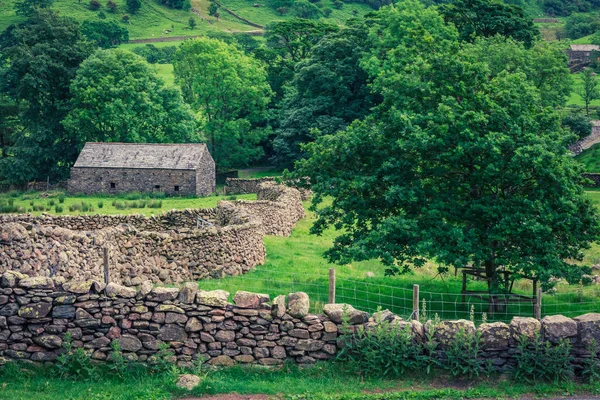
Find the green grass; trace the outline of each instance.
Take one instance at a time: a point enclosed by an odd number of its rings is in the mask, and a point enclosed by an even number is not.
[[[239,170],[239,178],[247,179],[251,179],[267,177],[275,177],[282,176],[283,172],[275,167],[257,167],[253,168]]]
[[[173,69],[173,65],[171,64],[153,64],[153,66],[157,72],[157,73],[163,80],[167,85],[174,85],[175,83],[175,79]]]
[[[452,378],[436,371],[430,375],[405,374],[401,379],[389,379],[357,376],[340,365],[331,363],[321,363],[304,369],[293,365],[285,365],[281,368],[247,367],[240,366],[200,372],[201,384],[189,393],[175,387],[176,371],[158,374],[140,373],[143,369],[133,370],[121,379],[108,374],[102,368],[93,380],[74,380],[58,378],[51,367],[43,367],[21,364],[8,364],[0,368],[0,399],[13,400],[85,400],[153,400],[234,393],[241,395],[263,394],[272,399],[304,400],[335,399],[349,398],[356,399],[412,399],[416,400],[443,399],[520,398],[528,394],[538,397],[573,395],[596,395],[600,393],[600,384],[578,384],[570,382],[528,384],[516,383],[506,376],[495,376],[489,379],[464,380]]]
[[[364,261],[345,265],[332,265],[321,256],[332,244],[337,232],[330,229],[321,236],[309,235],[309,229],[315,218],[310,212],[308,217],[298,222],[290,237],[265,237],[267,256],[265,264],[244,275],[215,280],[200,281],[199,286],[203,290],[221,289],[229,291],[233,295],[238,289],[270,294],[272,297],[297,291],[304,291],[310,295],[312,312],[320,312],[328,297],[328,272],[331,267],[336,269],[336,303],[350,303],[357,308],[372,312],[380,307],[389,309],[402,317],[409,317],[412,312],[412,289],[414,284],[419,284],[421,301],[425,298],[427,315],[430,319],[436,313],[443,319],[469,318],[470,309],[474,308],[476,322],[481,322],[484,313],[488,313],[488,304],[485,300],[467,296],[463,305],[460,293],[462,284],[461,276],[455,276],[453,271],[440,277],[437,270],[438,265],[433,262],[408,274],[394,277],[385,276],[385,266],[377,260]],[[545,294],[542,303],[542,314],[547,315],[560,313],[571,317],[598,310],[600,306],[600,286],[590,286],[582,287],[558,284],[556,294]],[[526,303],[510,304],[505,310],[487,316],[487,320],[510,321],[514,315],[533,316],[532,304]],[[516,282],[514,293],[532,296],[532,281],[522,280]],[[600,259],[600,247],[593,246],[586,261],[597,263]],[[469,290],[485,290],[486,286],[482,282],[469,281]],[[600,202],[600,192],[590,192],[593,202]]]
[[[162,208],[136,208],[118,209],[113,202],[130,204],[141,199],[146,199],[150,201],[149,196],[137,194],[114,196],[66,196],[63,203],[59,203],[61,192],[56,192],[45,198],[41,198],[39,193],[26,193],[13,198],[10,194],[0,194],[0,204],[5,203],[12,199],[15,207],[23,207],[26,211],[38,206],[43,206],[45,210],[31,211],[32,215],[39,215],[44,212],[56,215],[80,215],[103,214],[140,214],[149,215],[158,214],[173,209],[200,208],[214,208],[220,200],[229,200],[230,196],[186,197],[170,197],[156,200],[162,200]],[[257,199],[255,194],[235,196],[239,199],[245,199],[250,200]],[[86,212],[79,209],[74,210],[75,207],[81,208],[83,202],[94,209]],[[61,214],[56,212],[56,206],[62,206],[64,210]],[[103,207],[98,207],[101,202]]]
[[[591,172],[600,173],[600,143],[594,145],[588,149],[585,150],[574,158],[583,164],[584,164],[586,172]]]

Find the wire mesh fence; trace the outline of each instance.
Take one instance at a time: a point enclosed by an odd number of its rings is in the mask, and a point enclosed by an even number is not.
[[[484,320],[509,322],[514,316],[529,317],[534,316],[534,300],[524,300],[516,302],[516,298],[497,296],[491,308],[489,297],[462,294],[456,285],[439,285],[439,290],[420,290],[417,307],[414,302],[412,283],[398,282],[390,278],[353,278],[339,275],[335,282],[335,303],[348,303],[358,309],[371,312],[381,309],[387,309],[406,319],[411,317],[416,306],[423,318],[433,318],[436,314],[441,319],[474,319],[477,324]],[[262,270],[260,268],[243,275],[215,280],[208,280],[201,282],[200,287],[205,290],[222,289],[234,293],[238,290],[243,290],[269,294],[272,298],[278,295],[301,291],[307,293],[311,300],[311,312],[321,312],[323,305],[328,303],[330,285],[328,273],[318,274],[279,272],[272,270]],[[590,287],[561,285],[553,292],[543,294],[541,304],[541,316],[561,314],[570,317],[592,312],[600,312],[600,285]],[[531,294],[530,287],[521,289],[521,294]]]

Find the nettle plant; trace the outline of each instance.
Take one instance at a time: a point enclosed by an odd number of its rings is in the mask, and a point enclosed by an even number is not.
[[[482,360],[481,335],[480,331],[468,332],[464,329],[460,329],[456,334],[445,350],[446,358],[443,367],[447,370],[454,376],[466,376],[470,378],[478,377],[483,374],[489,376],[492,371],[492,366],[489,360]]]
[[[538,332],[532,339],[522,335],[518,340],[517,351],[515,355],[517,365],[514,371],[515,380],[528,382],[547,381],[558,381],[570,378],[574,375],[572,362],[574,358],[571,353],[572,345],[567,339],[561,339],[557,344],[553,344],[549,341],[543,340]],[[597,364],[593,366],[596,375],[598,373]]]

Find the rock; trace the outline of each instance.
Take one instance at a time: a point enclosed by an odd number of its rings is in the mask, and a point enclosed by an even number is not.
[[[201,331],[203,327],[201,322],[195,317],[191,317],[187,322],[185,326],[185,330],[189,332],[197,332]]]
[[[509,349],[510,329],[508,325],[502,322],[496,322],[494,323],[484,323],[480,325],[478,329],[481,334],[482,346],[483,349],[496,351]]]
[[[579,331],[580,339],[584,344],[588,344],[594,339],[596,343],[600,343],[600,314],[596,313],[589,313],[573,318],[573,320],[577,323]]]
[[[357,310],[350,305],[346,304],[328,304],[324,306],[323,311],[331,320],[336,323],[341,323],[344,316],[348,319],[349,324],[362,324],[368,322],[369,314],[365,312]]]
[[[155,308],[155,312],[167,312],[184,314],[185,312],[183,309],[174,305],[166,304],[161,304]]]
[[[474,335],[476,330],[473,322],[462,319],[461,320],[449,321],[442,321],[436,328],[434,332],[434,336],[439,343],[443,346],[449,345],[454,339],[459,332],[463,332],[469,335]]]
[[[0,286],[10,288],[14,287],[16,284],[17,279],[14,274],[8,273],[10,272],[5,272],[0,279]]]
[[[511,333],[514,339],[517,340],[524,336],[529,339],[533,339],[540,332],[541,328],[541,322],[534,318],[522,317],[513,317],[513,318],[510,324]]]
[[[390,322],[394,319],[395,315],[390,311],[386,309],[386,310],[375,312],[372,316],[374,321],[378,323],[385,322],[385,321]]]
[[[71,282],[63,284],[63,290],[64,290],[71,293],[80,294],[85,294],[89,293],[91,289],[95,282],[92,280],[86,280],[88,281],[76,282]]]
[[[17,303],[9,303],[0,308],[0,316],[10,317],[11,316],[16,315],[19,309],[19,307]]]
[[[285,296],[281,295],[279,295],[273,300],[272,305],[272,315],[277,318],[282,318],[286,311]]]
[[[75,317],[75,313],[76,309],[74,306],[70,305],[61,305],[57,306],[54,306],[52,310],[52,317],[54,318],[67,319],[71,319]]]
[[[220,355],[208,361],[208,364],[215,366],[231,366],[235,365],[235,361],[230,357],[225,355]]]
[[[199,290],[196,296],[196,303],[203,305],[209,306],[220,307],[224,307],[228,304],[229,292],[224,291],[220,290],[207,291]]]
[[[180,290],[178,299],[181,303],[186,304],[193,304],[195,300],[196,295],[198,291],[198,284],[194,282],[186,282]]]
[[[43,347],[52,349],[56,349],[61,347],[63,342],[62,343],[62,339],[58,336],[54,335],[41,335],[43,336],[38,336],[33,338],[33,341],[37,344]]]
[[[177,381],[176,386],[180,388],[187,389],[188,391],[193,389],[199,385],[200,383],[200,379],[198,376],[189,374],[184,374],[179,377]]]
[[[544,334],[544,338],[553,342],[557,342],[561,339],[576,337],[578,333],[577,324],[574,320],[563,316],[564,315],[555,315],[553,316],[547,316],[543,318],[541,322]]]
[[[319,340],[307,339],[300,339],[297,343],[295,347],[295,348],[299,350],[303,350],[311,352],[313,351],[317,351],[323,348],[324,344],[325,343]]]
[[[146,280],[141,283],[139,293],[138,291],[137,298],[142,299],[146,297],[152,290],[153,286],[151,281]]]
[[[308,314],[309,310],[310,302],[309,297],[306,293],[302,292],[297,292],[295,293],[290,293],[288,296],[288,313],[293,317],[297,318],[301,318]]]
[[[178,325],[172,324],[167,324],[160,328],[160,333],[158,336],[158,340],[169,341],[185,341],[188,337],[186,332],[184,328]]]
[[[260,306],[262,304],[270,301],[270,296],[266,294],[253,293],[244,291],[238,291],[234,296],[233,301],[237,307],[254,309],[258,309]]]
[[[106,286],[105,291],[106,295],[111,298],[121,297],[126,298],[135,298],[137,291],[133,288],[120,285],[111,282]]]
[[[217,341],[222,342],[231,342],[235,340],[235,331],[219,330],[214,336]]]
[[[52,305],[49,303],[43,302],[35,303],[19,308],[18,315],[23,318],[33,319],[37,319],[46,317],[50,312]]]
[[[119,341],[120,347],[122,351],[132,352],[136,352],[142,348],[142,344],[140,340],[136,337],[132,335],[128,334],[122,334],[117,340]]]
[[[178,297],[180,290],[177,288],[157,287],[152,289],[152,290],[148,296],[148,299],[153,300],[151,301],[161,302],[169,300],[174,300]]]
[[[19,286],[24,288],[31,289],[54,289],[54,282],[51,278],[45,277],[30,277],[32,278],[27,278],[19,280]]]

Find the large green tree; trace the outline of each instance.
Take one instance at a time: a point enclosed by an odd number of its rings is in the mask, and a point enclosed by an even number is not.
[[[451,22],[457,27],[460,39],[466,41],[472,41],[479,37],[492,37],[498,35],[509,37],[524,43],[526,47],[530,47],[540,35],[532,20],[521,7],[506,3],[500,0],[455,0],[449,3],[440,6],[440,11],[447,22]]]
[[[280,165],[290,166],[303,156],[299,145],[313,140],[311,130],[315,129],[317,134],[331,134],[346,127],[350,123],[365,116],[376,102],[378,96],[369,90],[367,73],[358,65],[364,51],[368,48],[367,31],[362,23],[325,36],[311,51],[309,57],[297,64],[294,76],[287,89],[286,94],[280,106],[279,125],[273,145],[276,155],[274,159]]]
[[[15,138],[14,144],[7,149],[8,156],[0,162],[1,173],[9,182],[18,183],[33,179],[62,178],[67,176],[70,166],[76,158],[78,149],[74,144],[79,140],[65,129],[60,123],[69,110],[71,97],[69,90],[69,86],[81,62],[93,52],[95,46],[83,38],[80,32],[78,23],[73,19],[62,17],[52,11],[44,10],[34,14],[30,19],[17,25],[12,25],[0,35],[0,64],[8,65],[0,77],[3,92],[14,100],[21,109],[20,118],[24,131]]]
[[[87,39],[96,43],[100,47],[105,49],[118,46],[129,41],[129,33],[127,29],[115,21],[91,20],[85,20],[81,26],[81,32]]]
[[[534,276],[547,283],[551,277],[564,277],[570,282],[577,282],[587,270],[566,260],[582,260],[581,250],[600,237],[600,219],[596,210],[583,194],[581,168],[567,152],[565,146],[572,134],[560,127],[560,119],[552,109],[543,105],[539,91],[523,72],[502,71],[494,74],[486,62],[476,60],[455,41],[459,33],[443,25],[442,16],[410,0],[382,10],[382,25],[372,28],[371,35],[381,38],[363,61],[375,88],[385,99],[372,115],[337,134],[323,136],[307,146],[308,158],[298,163],[295,177],[310,182],[315,193],[313,207],[319,216],[311,231],[319,233],[331,225],[343,231],[327,254],[330,260],[338,262],[379,258],[389,265],[389,272],[394,273],[422,265],[428,260],[459,267],[471,264],[486,271],[492,292],[503,292],[502,281],[497,278],[499,268]]]
[[[245,165],[249,162],[262,156],[262,150],[258,145],[264,136],[264,129],[259,128],[266,116],[266,108],[271,96],[271,90],[268,84],[265,69],[256,59],[247,55],[235,45],[228,44],[217,39],[201,38],[186,41],[179,46],[174,59],[174,71],[177,83],[181,86],[185,100],[198,112],[200,128],[209,144],[209,148],[218,168],[223,169]]]
[[[178,88],[166,86],[149,64],[142,58],[126,50],[118,49],[98,51],[82,63],[71,86],[72,99],[71,110],[62,123],[78,140],[79,146],[88,141],[176,143],[199,141],[199,137],[195,132],[194,115],[185,103]]]
[[[274,22],[268,25],[265,30],[265,45],[255,51],[257,57],[265,63],[267,68],[269,83],[278,98],[283,97],[283,87],[293,78],[295,65],[308,57],[313,46],[326,35],[339,29],[336,25],[306,19],[296,18],[289,21]]]

